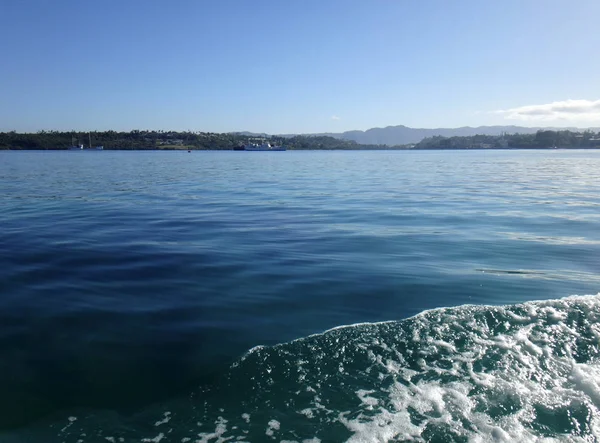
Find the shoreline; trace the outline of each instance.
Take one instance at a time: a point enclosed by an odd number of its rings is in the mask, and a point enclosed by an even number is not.
[[[558,148],[537,148],[533,147],[519,148],[514,147],[510,148],[384,148],[360,148],[350,149],[346,148],[332,149],[317,148],[311,149],[288,149],[282,152],[291,151],[401,151],[405,152],[414,151],[566,151],[589,150],[600,150],[600,145],[593,147],[580,147]],[[186,151],[213,151],[236,152],[254,152],[231,149],[211,149],[188,147],[178,147],[176,148],[147,148],[149,149],[139,148],[132,149],[126,148],[106,148],[101,151],[89,150],[78,151],[78,150],[71,152],[95,152],[116,151],[175,151],[179,152]],[[45,152],[49,151],[56,152],[70,152],[71,150],[62,148],[56,149],[0,148],[0,152],[5,151],[36,151]]]

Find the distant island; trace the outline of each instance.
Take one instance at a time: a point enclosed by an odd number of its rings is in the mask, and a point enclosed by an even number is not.
[[[360,144],[397,145],[401,145],[416,144],[427,138],[439,136],[448,138],[455,137],[465,137],[479,135],[489,135],[500,136],[504,134],[535,134],[539,131],[562,131],[581,132],[591,131],[595,133],[600,131],[600,127],[594,128],[583,128],[568,127],[564,128],[548,127],[527,127],[512,125],[506,125],[448,128],[413,128],[402,125],[397,125],[380,128],[372,128],[365,131],[356,130],[339,133],[332,133],[312,134],[315,135],[325,135],[347,140],[352,140]]]
[[[437,135],[426,137],[416,143],[396,144],[361,143],[331,135],[273,135],[261,134],[260,137],[266,139],[272,144],[285,146],[289,150],[376,150],[385,149],[402,150],[469,149],[600,149],[600,131],[588,130],[560,130],[540,129],[532,133],[514,133],[458,135],[451,136]],[[104,131],[91,132],[91,136],[96,144],[103,145],[105,150],[232,150],[257,138],[257,134],[245,133],[179,132],[173,131],[133,130],[128,132]],[[20,133],[12,132],[0,132],[0,150],[66,150],[73,145],[73,140],[87,140],[89,132],[77,132],[41,131],[34,133]]]

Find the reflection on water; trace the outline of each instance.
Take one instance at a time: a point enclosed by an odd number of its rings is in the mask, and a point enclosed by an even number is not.
[[[600,225],[599,153],[594,151],[363,152],[298,152],[274,153],[198,152],[111,152],[77,155],[67,152],[0,152],[0,342],[0,380],[5,380],[0,401],[0,425],[4,428],[30,424],[47,415],[102,408],[128,414],[169,398],[186,397],[195,387],[206,386],[249,349],[257,345],[274,345],[347,324],[403,319],[430,308],[478,303],[500,305],[598,292]]]

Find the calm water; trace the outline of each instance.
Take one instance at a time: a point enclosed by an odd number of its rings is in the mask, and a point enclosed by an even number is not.
[[[0,442],[13,442],[360,441],[488,441],[532,441],[539,437],[591,441],[600,437],[600,297],[561,298],[576,294],[598,294],[600,285],[600,151],[353,152],[0,152]]]

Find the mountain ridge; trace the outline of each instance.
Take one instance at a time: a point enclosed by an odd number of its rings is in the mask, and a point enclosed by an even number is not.
[[[354,130],[337,133],[315,133],[293,134],[277,134],[278,136],[291,137],[298,135],[311,136],[328,136],[340,139],[354,141],[359,144],[392,146],[418,143],[428,137],[440,136],[447,137],[481,135],[500,135],[504,133],[513,134],[530,134],[545,130],[582,132],[588,130],[599,132],[600,128],[554,127],[527,127],[512,125],[476,126],[478,127],[465,126],[454,128],[413,128],[402,125],[394,125],[396,126],[377,127],[364,130]],[[265,133],[253,133],[245,131],[234,133],[255,136],[265,136]]]

